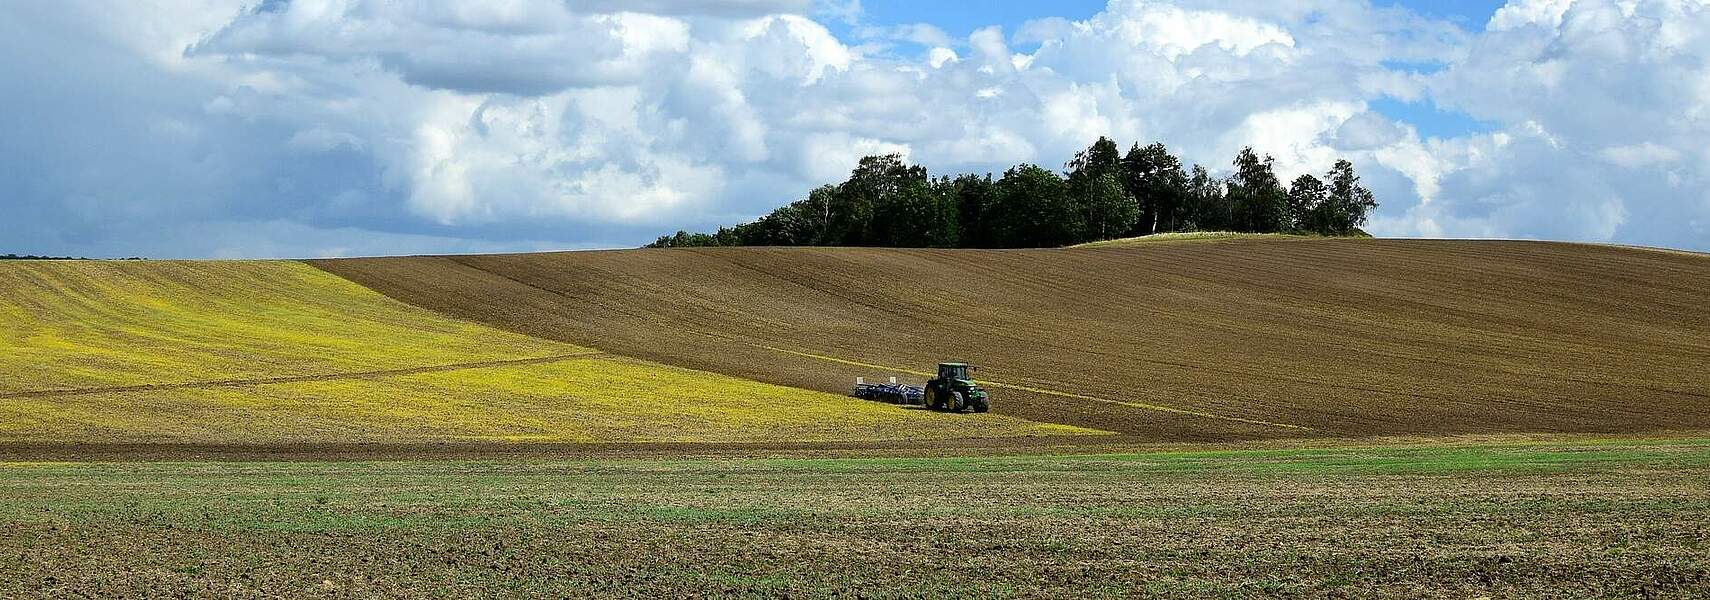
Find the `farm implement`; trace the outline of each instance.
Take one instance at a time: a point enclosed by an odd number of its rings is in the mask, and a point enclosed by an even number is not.
[[[971,366],[961,363],[939,363],[938,375],[922,386],[897,383],[894,377],[887,383],[866,383],[862,377],[857,379],[851,395],[864,399],[904,405],[925,406],[930,409],[959,412],[971,409],[975,412],[984,413],[989,411],[990,406],[988,393],[967,376]]]

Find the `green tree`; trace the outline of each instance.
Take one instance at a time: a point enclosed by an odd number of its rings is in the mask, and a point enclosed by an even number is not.
[[[1228,193],[1234,216],[1233,229],[1237,231],[1268,233],[1278,232],[1287,228],[1287,194],[1274,172],[1274,158],[1266,155],[1262,160],[1251,147],[1246,147],[1238,155],[1233,164],[1235,171],[1228,184]]]
[[[744,245],[775,245],[779,246],[822,245],[827,243],[829,222],[836,194],[835,188],[823,186],[811,192],[808,197],[775,210],[755,223],[748,229],[740,229],[739,235]]]
[[[1303,174],[1293,181],[1289,189],[1287,205],[1287,219],[1291,230],[1324,233],[1324,218],[1327,190],[1322,181],[1309,174]]]
[[[990,174],[929,178],[924,167],[906,164],[898,154],[864,157],[845,182],[816,188],[806,196],[753,221],[707,233],[680,232],[657,238],[649,247],[765,245],[859,245],[968,247],[1047,247],[1156,231],[1221,230],[1266,232],[1300,230],[1334,235],[1347,234],[1364,224],[1377,203],[1347,160],[1338,160],[1325,180],[1302,175],[1285,190],[1274,173],[1274,160],[1245,147],[1234,162],[1234,173],[1225,180],[1214,179],[1206,169],[1196,164],[1188,174],[1162,144],[1135,145],[1122,157],[1114,141],[1103,137],[1066,164],[1066,177],[1030,164],[1017,165],[995,182]]]
[[[878,245],[890,247],[954,247],[958,244],[956,207],[953,199],[942,193],[940,188],[925,181],[909,180],[887,200],[879,204],[876,210],[874,228],[875,237],[872,241]]]
[[[1090,186],[1086,209],[1086,228],[1085,235],[1088,239],[1099,240],[1110,239],[1121,236],[1132,229],[1139,216],[1138,204],[1122,185],[1118,173],[1106,173],[1094,181]]]
[[[828,234],[825,245],[875,245],[876,241],[874,216],[881,211],[892,212],[885,205],[898,201],[901,190],[913,183],[925,183],[929,180],[925,168],[905,163],[899,154],[863,157],[848,180],[839,186],[828,212]]]
[[[715,236],[703,233],[690,233],[686,231],[681,230],[670,236],[661,236],[648,247],[663,248],[707,247],[721,245]]]
[[[1083,235],[1084,221],[1075,204],[1070,198],[1066,182],[1054,172],[1031,164],[1022,164],[1008,170],[997,183],[996,202],[983,218],[992,219],[994,234],[993,245],[999,247],[1054,247],[1072,244]]]
[[[1120,174],[1123,167],[1121,154],[1115,141],[1102,136],[1085,150],[1078,153],[1066,164],[1072,182],[1078,179],[1083,179],[1089,182],[1094,181],[1106,175]]]
[[[1086,149],[1080,152],[1066,164],[1070,196],[1086,223],[1082,230],[1089,239],[1105,239],[1126,233],[1126,229],[1107,235],[1102,233],[1105,224],[1098,221],[1108,216],[1097,214],[1101,210],[1109,211],[1110,206],[1099,208],[1094,205],[1102,201],[1108,204],[1113,198],[1099,198],[1095,196],[1105,190],[1098,189],[1106,177],[1116,178],[1120,185],[1124,169],[1121,153],[1115,141],[1102,136]]]
[[[781,245],[829,245],[838,243],[839,239],[833,228],[838,226],[833,214],[843,214],[847,209],[841,205],[838,186],[823,185],[809,192],[808,197],[793,204],[782,214],[774,214],[780,221],[775,225],[790,243]]]
[[[1178,227],[1179,213],[1183,204],[1188,179],[1179,160],[1161,143],[1154,143],[1145,147],[1135,144],[1122,161],[1125,177],[1125,187],[1138,201],[1140,213],[1136,225],[1131,233],[1135,235],[1147,235],[1161,231],[1173,231]]]
[[[1195,164],[1192,169],[1192,173],[1187,182],[1181,214],[1179,230],[1215,231],[1233,229],[1233,216],[1231,207],[1224,189],[1224,182],[1211,176],[1203,166]]]
[[[997,187],[990,174],[984,175],[963,174],[952,180],[947,179],[939,181],[940,193],[955,206],[958,226],[958,247],[987,248],[997,246],[996,220],[992,216],[999,203]]]
[[[1338,160],[1327,175],[1329,181],[1324,216],[1324,233],[1336,235],[1347,235],[1367,222],[1370,212],[1378,206],[1375,196],[1367,189],[1362,186],[1351,162],[1346,160]]]

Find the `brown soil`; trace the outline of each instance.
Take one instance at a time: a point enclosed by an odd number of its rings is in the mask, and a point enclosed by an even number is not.
[[[976,378],[994,383],[995,413],[1117,431],[1148,440],[1207,441],[1285,437],[1536,432],[1634,432],[1710,428],[1710,256],[1577,244],[1493,241],[1357,240],[1233,240],[1120,247],[1009,251],[816,248],[727,248],[317,260],[314,265],[411,304],[511,330],[640,358],[787,385],[841,392],[858,376],[914,379],[940,361],[961,360],[980,365]]]

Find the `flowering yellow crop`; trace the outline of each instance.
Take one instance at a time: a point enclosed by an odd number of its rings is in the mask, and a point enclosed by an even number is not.
[[[302,263],[279,261],[161,261],[139,262],[81,261],[13,261],[0,266],[0,393],[59,388],[77,388],[325,374],[555,355],[582,349],[451,319],[400,303]]]
[[[501,440],[506,441],[785,441],[916,439],[1083,433],[1097,432],[992,415],[947,416],[618,357],[451,319],[395,301],[317,269],[293,262],[158,262],[0,262],[0,441],[254,442]]]

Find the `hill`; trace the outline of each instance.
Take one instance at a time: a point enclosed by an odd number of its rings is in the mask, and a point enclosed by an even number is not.
[[[311,261],[313,265],[410,304],[516,332],[679,366],[783,385],[841,393],[856,376],[923,375],[938,360],[965,360],[981,366],[978,377],[995,388],[995,412],[1025,419],[1123,432],[1148,440],[1218,440],[1288,437],[1529,432],[1640,432],[1710,428],[1710,275],[1710,256],[1600,246],[1533,242],[1335,239],[1225,239],[1212,243],[1125,244],[1045,250],[929,250],[825,248],[714,248]]]
[[[729,442],[978,438],[1095,433],[1007,418],[945,422],[925,413],[605,354],[590,348],[508,332],[412,307],[296,261],[7,262],[0,265],[0,443],[319,444],[361,442]]]

